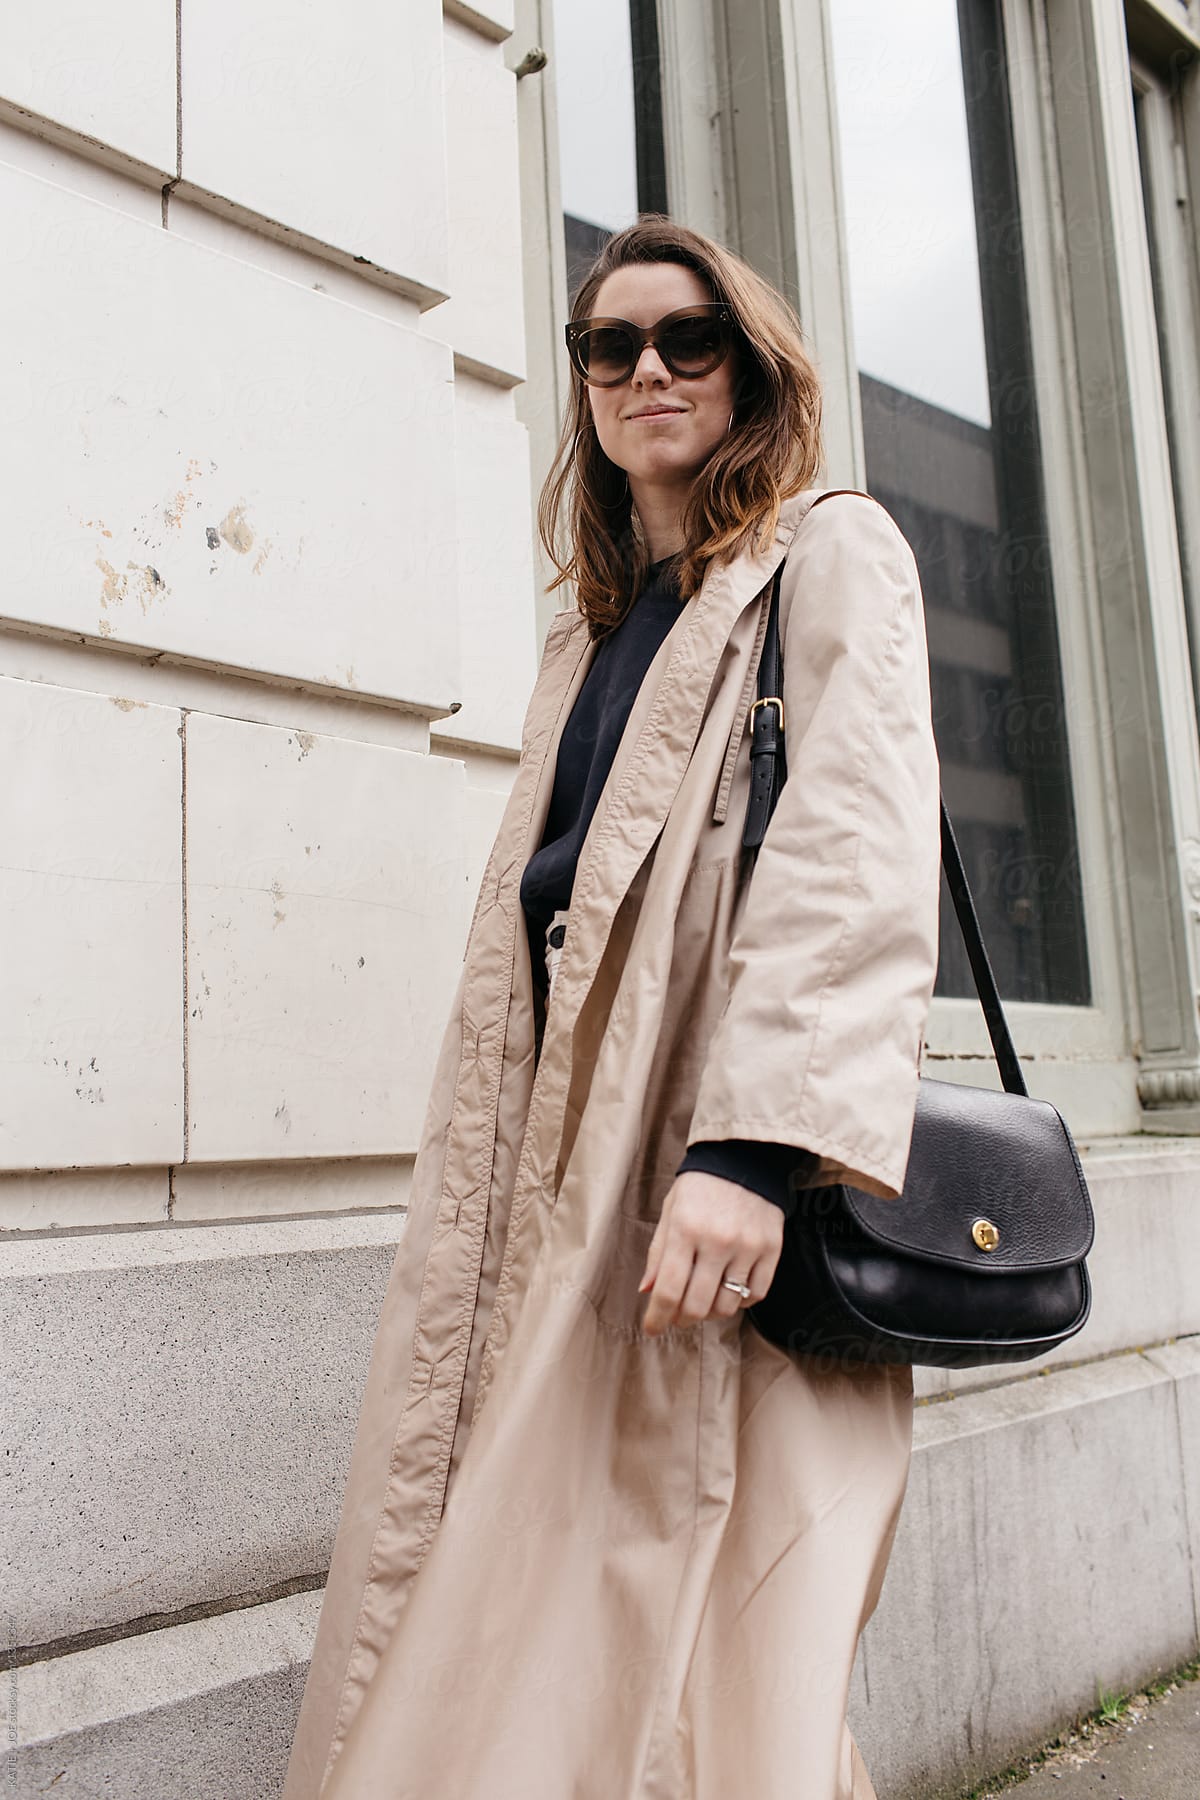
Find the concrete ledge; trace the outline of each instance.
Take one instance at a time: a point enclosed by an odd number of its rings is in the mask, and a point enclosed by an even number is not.
[[[1146,1353],[1146,1360],[1173,1380],[1182,1453],[1184,1497],[1189,1537],[1192,1550],[1190,1565],[1191,1588],[1197,1637],[1200,1641],[1200,1336],[1157,1347]]]
[[[222,1226],[175,1227],[15,1242],[5,1245],[0,1303],[5,1321],[1,1415],[11,1453],[1,1503],[6,1521],[6,1630],[15,1644],[27,1648],[236,1595],[253,1595],[327,1568],[376,1319],[402,1221],[393,1214]]]
[[[320,1216],[376,1208],[394,1211],[407,1205],[414,1156],[261,1160],[245,1163],[0,1172],[0,1234],[67,1231],[95,1232],[123,1226],[229,1222],[301,1215]]]
[[[259,1593],[326,1567],[375,1323],[402,1223],[395,1213],[94,1232],[61,1238],[7,1240],[0,1284],[8,1327],[3,1372],[14,1392],[2,1408],[11,1442],[22,1447],[6,1504],[15,1568],[7,1600],[17,1642],[28,1647],[237,1595]],[[1135,1140],[1089,1150],[1087,1172],[1097,1211],[1093,1320],[1045,1363],[959,1371],[916,1370],[917,1395],[1028,1389],[1038,1365],[1055,1368],[1200,1327],[1192,1270],[1200,1265],[1200,1146]]]
[[[883,1800],[927,1800],[953,1795],[1046,1740],[1070,1717],[1097,1705],[1097,1687],[1124,1688],[1195,1653],[1198,1640],[1194,1589],[1200,1534],[1188,1482],[1200,1469],[1200,1337],[1145,1354],[1130,1353],[917,1408],[909,1487],[880,1604],[863,1635],[851,1693],[850,1721]]]
[[[308,1593],[222,1616],[144,1634],[21,1669],[11,1676],[9,1743],[0,1757],[0,1791],[14,1795],[61,1794],[76,1800],[195,1800],[202,1795],[227,1800],[267,1800],[281,1789],[320,1604],[320,1593]]]
[[[1200,1141],[1193,1138],[1167,1139],[1142,1137],[1081,1142],[1078,1148],[1096,1219],[1095,1245],[1087,1261],[1093,1292],[1092,1310],[1084,1329],[1048,1356],[1028,1362],[960,1370],[916,1369],[913,1383],[918,1396],[959,1393],[1031,1375],[1044,1366],[1056,1368],[1200,1330],[1200,1287],[1193,1272],[1200,1267]]]
[[[1193,1583],[1200,1558],[1196,1490],[1187,1487],[1200,1469],[1200,1338],[918,1407],[909,1489],[880,1606],[865,1630],[851,1690],[849,1715],[881,1800],[940,1800],[1002,1766],[1096,1703],[1096,1683],[1124,1687],[1195,1652],[1197,1633]],[[282,1781],[319,1606],[315,1592],[132,1638],[19,1670],[13,1688],[16,1734],[0,1772],[17,1793],[60,1792],[77,1800],[193,1800],[198,1793],[234,1800],[272,1800]]]

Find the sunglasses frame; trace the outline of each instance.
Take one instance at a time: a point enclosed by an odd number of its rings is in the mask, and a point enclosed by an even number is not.
[[[565,337],[572,368],[586,385],[604,388],[621,385],[634,374],[643,351],[648,344],[653,345],[664,364],[676,379],[701,379],[723,363],[732,348],[736,318],[732,307],[726,302],[694,303],[664,314],[652,327],[644,328],[622,318],[599,316],[569,322],[565,328]],[[699,314],[714,315],[725,328],[725,339],[716,358],[702,370],[683,371],[676,367],[659,339],[672,323]],[[611,380],[597,381],[588,374],[580,355],[580,340],[586,332],[600,328],[618,328],[629,334],[633,345],[632,359],[624,372]]]

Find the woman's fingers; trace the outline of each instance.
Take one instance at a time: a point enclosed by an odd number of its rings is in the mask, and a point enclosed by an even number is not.
[[[751,1297],[743,1303],[748,1306],[753,1305],[765,1298],[771,1286],[780,1259],[782,1243],[766,1251],[755,1263],[745,1280],[751,1288]]]
[[[739,1281],[745,1285],[750,1285],[750,1275],[739,1266],[723,1269],[717,1285],[712,1306],[712,1314],[719,1317],[729,1317],[742,1310],[752,1303],[752,1298],[745,1298],[738,1292],[723,1285],[726,1279]]]
[[[765,1295],[777,1263],[782,1239],[782,1217],[778,1208],[739,1184],[694,1170],[676,1179],[665,1200],[662,1217],[652,1239],[640,1291],[653,1288],[641,1328],[651,1337],[673,1326],[688,1326],[710,1317],[727,1318]],[[752,1288],[749,1300],[722,1284],[727,1278],[744,1282]]]
[[[679,1321],[679,1305],[689,1285],[695,1252],[692,1245],[677,1227],[669,1227],[654,1279],[654,1284],[643,1321],[643,1330],[649,1335],[654,1335]]]
[[[667,1238],[673,1209],[672,1204],[673,1187],[666,1197],[659,1221],[648,1248],[646,1266],[637,1291],[644,1292],[654,1284],[661,1261]]]
[[[735,1258],[729,1260],[697,1259],[681,1310],[687,1321],[698,1321],[710,1316],[731,1317],[745,1304],[741,1296],[733,1290],[722,1286],[726,1278],[744,1281],[742,1266]]]

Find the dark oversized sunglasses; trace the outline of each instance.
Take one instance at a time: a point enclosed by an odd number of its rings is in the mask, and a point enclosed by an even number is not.
[[[735,317],[728,303],[716,302],[684,306],[665,315],[647,329],[622,319],[598,317],[574,321],[564,328],[571,364],[586,384],[598,387],[613,387],[632,376],[645,345],[652,344],[671,373],[680,378],[698,378],[716,369],[728,354],[734,337]]]

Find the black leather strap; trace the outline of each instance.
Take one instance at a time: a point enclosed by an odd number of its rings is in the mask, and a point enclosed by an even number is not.
[[[963,936],[1004,1089],[1011,1093],[1027,1095],[1028,1090],[1013,1043],[979,925],[972,897],[944,798],[940,798],[942,860],[955,909]]]
[[[747,850],[759,848],[787,773],[778,615],[782,562],[773,577],[766,630],[758,671],[758,699],[752,709],[750,794],[742,841]],[[975,907],[944,798],[940,795],[942,861],[1004,1089],[1025,1096],[1028,1092],[981,933]]]
[[[751,708],[751,774],[749,799],[742,841],[745,848],[756,848],[760,845],[786,774],[786,760],[778,621],[779,590],[782,574],[782,563],[773,577],[767,624],[758,670],[758,702]]]

